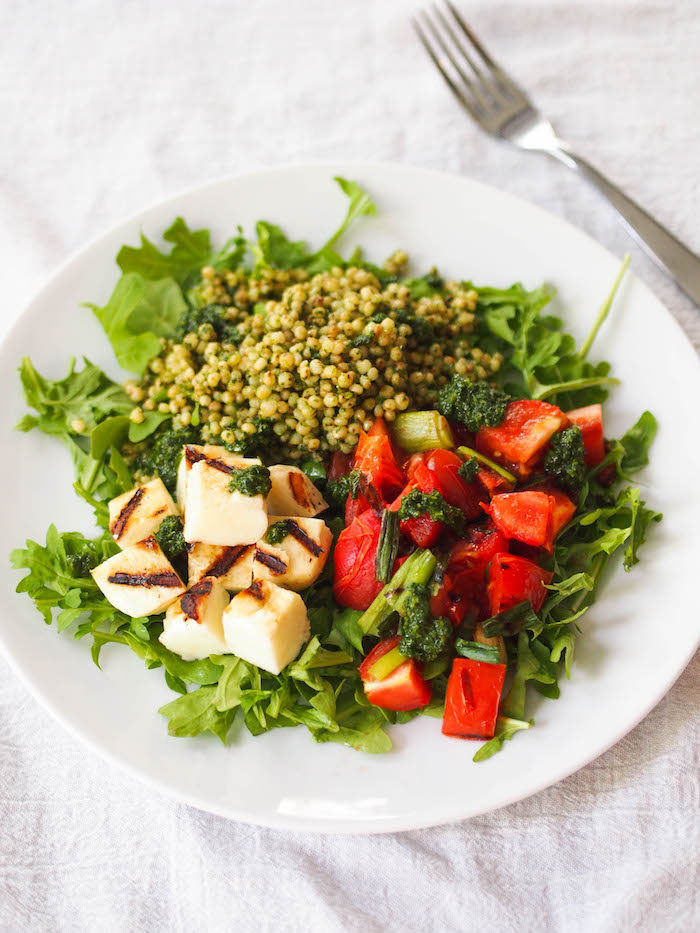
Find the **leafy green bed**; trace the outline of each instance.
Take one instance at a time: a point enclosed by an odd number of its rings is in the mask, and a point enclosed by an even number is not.
[[[173,736],[192,736],[209,730],[224,741],[239,709],[250,732],[256,735],[273,728],[304,724],[317,742],[339,742],[367,752],[386,752],[392,747],[385,725],[410,719],[417,713],[392,713],[368,704],[356,667],[362,655],[362,634],[356,624],[359,613],[338,609],[332,598],[330,560],[322,577],[304,594],[313,634],[301,657],[275,677],[231,655],[187,663],[159,643],[163,617],[132,619],[112,608],[93,581],[89,570],[119,550],[108,531],[107,500],[134,486],[130,467],[120,451],[126,441],[153,443],[167,428],[168,415],[151,411],[139,425],[127,417],[133,406],[123,389],[87,360],[79,371],[72,359],[65,379],[48,381],[25,358],[19,368],[27,404],[33,411],[17,424],[21,431],[36,429],[62,440],[75,465],[75,492],[92,507],[101,533],[94,540],[50,526],[44,545],[31,541],[11,554],[13,567],[27,571],[16,589],[29,594],[47,624],[55,621],[59,632],[70,629],[76,638],[91,637],[94,663],[107,642],[128,646],[150,668],[160,668],[177,698],[161,708]],[[546,697],[558,698],[560,675],[572,668],[579,619],[591,605],[610,556],[621,548],[627,571],[635,564],[649,525],[662,517],[645,506],[639,488],[627,485],[630,476],[646,464],[657,424],[647,411],[621,440],[612,442],[604,462],[586,476],[576,516],[557,541],[552,560],[554,579],[542,610],[512,642],[513,680],[494,739],[477,751],[476,760],[488,757],[516,732],[531,725],[525,706],[527,682]],[[389,273],[364,261],[358,250],[346,261],[335,251],[335,243],[355,218],[376,212],[373,202],[355,182],[336,179],[350,201],[344,222],[319,251],[288,239],[279,227],[260,220],[254,241],[247,241],[240,230],[219,251],[213,248],[208,230],[192,231],[180,217],[163,234],[171,249],[165,253],[143,236],[139,248],[124,246],[116,259],[123,273],[105,307],[92,306],[123,368],[138,374],[161,348],[160,338],[173,336],[188,307],[188,292],[205,264],[218,269],[303,267],[313,274],[336,266],[363,265],[384,281]],[[603,401],[613,380],[608,363],[587,361],[591,344],[612,303],[615,288],[596,319],[588,337],[579,350],[559,319],[542,313],[553,294],[544,287],[529,292],[518,283],[507,290],[477,286],[477,344],[486,352],[503,352],[507,362],[498,378],[512,396],[548,399],[566,409]],[[416,295],[440,291],[441,279],[434,274],[404,280]],[[434,680],[433,701],[422,713],[441,716],[445,685],[444,673]],[[614,471],[614,490],[599,481],[604,469]],[[312,463],[314,481],[323,484],[324,466]]]

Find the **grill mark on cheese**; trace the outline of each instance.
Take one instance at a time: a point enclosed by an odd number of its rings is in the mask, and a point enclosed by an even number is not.
[[[286,563],[281,559],[275,555],[268,552],[256,546],[255,555],[255,560],[267,567],[273,573],[278,574],[282,574],[286,572],[288,568]]]
[[[176,573],[172,572],[168,572],[144,574],[132,574],[124,572],[118,572],[108,577],[108,582],[119,585],[153,587],[151,586],[166,587],[182,587],[182,582]]]
[[[185,446],[185,458],[190,466],[197,462],[204,461],[211,467],[227,474],[230,474],[234,468],[218,458],[212,458],[190,446]]]
[[[254,598],[260,601],[264,601],[263,586],[262,581],[256,580],[251,583],[251,584],[244,592],[248,594]]]
[[[153,512],[152,517],[156,517],[161,514],[167,510],[167,505],[165,505]]]
[[[306,493],[306,480],[305,476],[292,470],[288,475],[288,480],[292,497],[298,504],[304,508],[311,508],[311,503]]]
[[[286,523],[288,534],[292,535],[299,543],[315,557],[317,557],[325,551],[292,519],[287,519]]]
[[[124,506],[116,519],[110,528],[111,533],[117,540],[123,535],[130,518],[134,511],[138,506],[145,493],[145,489],[142,487],[135,491],[133,495]]]
[[[254,545],[237,545],[239,546],[224,547],[219,555],[205,572],[203,576],[218,577],[223,576],[229,572],[233,566],[246,556]]]
[[[199,624],[201,621],[199,617],[199,610],[202,603],[207,596],[211,593],[212,587],[212,580],[208,579],[203,579],[191,587],[181,598],[180,603],[183,612],[188,618],[192,619]]]

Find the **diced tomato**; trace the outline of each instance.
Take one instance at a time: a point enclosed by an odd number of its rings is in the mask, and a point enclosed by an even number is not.
[[[552,500],[551,540],[553,541],[569,522],[575,513],[577,506],[569,497],[569,496],[557,487],[550,483],[544,483],[536,487],[537,490],[546,493]]]
[[[337,480],[341,476],[348,474],[351,470],[352,466],[353,455],[349,454],[345,454],[335,450],[331,456],[330,463],[327,476],[329,481]]]
[[[557,407],[544,401],[523,399],[508,402],[503,422],[498,427],[484,427],[478,431],[476,439],[476,449],[497,461],[506,463],[523,478],[529,475],[533,466],[552,436],[568,424],[567,416]]]
[[[361,494],[355,498],[348,496],[345,507],[345,523],[346,527],[352,523],[356,517],[362,514],[371,507],[369,499],[365,496]]]
[[[422,515],[401,521],[401,530],[420,548],[430,548],[438,541],[444,529],[444,525],[426,515]],[[432,492],[436,487],[433,473],[426,467],[424,462],[417,463],[413,472],[413,478],[389,507],[390,511],[397,511],[400,507],[401,501],[416,488],[426,493]]]
[[[463,462],[459,456],[451,451],[443,449],[436,449],[428,452],[425,465],[433,474],[434,487],[440,492],[448,503],[460,509],[468,520],[474,518],[479,514],[480,492],[479,487],[474,483],[465,481],[458,472]]]
[[[604,459],[605,453],[602,414],[602,408],[600,404],[594,404],[568,412],[567,416],[570,422],[578,426],[582,432],[586,464],[589,468],[595,466]]]
[[[481,467],[477,474],[477,478],[488,494],[490,496],[503,492],[513,491],[514,485],[499,474],[487,467]]]
[[[380,522],[371,509],[356,517],[340,534],[334,550],[334,579],[333,590],[336,601],[340,605],[360,610],[366,610],[382,588],[382,584],[376,580],[375,562],[380,530]]]
[[[385,420],[381,417],[377,417],[369,431],[367,433],[369,437],[385,435],[389,437],[389,430]]]
[[[399,644],[399,638],[395,637],[379,642],[362,663],[359,669],[363,684],[365,694],[371,703],[382,708],[397,711],[407,711],[423,707],[430,701],[432,690],[430,683],[423,680],[416,660],[408,659],[383,679],[377,681],[371,674],[371,669],[376,662]]]
[[[488,510],[495,524],[507,539],[515,539],[536,547],[549,547],[552,539],[552,525],[553,499],[544,492],[527,490],[519,492],[500,494],[493,497]]]
[[[455,544],[449,562],[468,568],[481,574],[482,578],[488,565],[496,554],[507,551],[507,541],[491,520],[487,519],[483,523],[472,525],[467,528],[465,539],[459,541]]]
[[[409,456],[403,466],[404,471],[406,478],[409,483],[413,480],[415,470],[419,464],[425,464],[427,457],[427,452],[417,452]]]
[[[396,460],[388,434],[379,433],[372,435],[362,432],[355,451],[353,467],[362,473],[385,501],[391,501],[404,484],[404,476]]]
[[[431,613],[435,616],[445,616],[455,625],[460,625],[469,611],[474,612],[476,616],[482,616],[485,603],[485,573],[487,565],[495,554],[506,550],[507,542],[501,533],[489,522],[480,526],[472,525],[467,528],[466,539],[458,541],[453,548],[444,575],[443,584],[431,600]]]
[[[464,738],[485,739],[492,738],[494,734],[506,670],[506,664],[491,664],[468,659],[455,658],[447,686],[442,731],[445,735]]]
[[[490,563],[488,575],[488,591],[491,613],[494,615],[528,599],[534,610],[538,611],[541,607],[546,595],[545,583],[551,582],[552,574],[544,570],[532,561],[522,557],[505,553],[496,555]]]

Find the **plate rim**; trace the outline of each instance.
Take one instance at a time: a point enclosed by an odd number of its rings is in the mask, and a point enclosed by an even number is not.
[[[423,819],[392,816],[384,818],[350,820],[340,817],[315,819],[313,824],[307,825],[312,818],[271,811],[270,817],[259,815],[251,816],[237,806],[220,807],[177,788],[122,758],[103,744],[98,743],[77,723],[52,705],[48,692],[43,689],[40,680],[32,678],[30,668],[22,666],[0,635],[0,651],[13,672],[42,707],[73,737],[125,773],[173,799],[218,816],[268,828],[328,835],[371,835],[422,829],[459,822],[506,807],[535,795],[560,782],[602,756],[640,724],[673,687],[700,647],[700,631],[695,642],[684,655],[681,665],[671,678],[640,706],[632,721],[611,739],[577,757],[574,763],[552,771],[524,791],[504,795],[499,803],[485,807],[465,808],[461,815],[437,812]],[[291,170],[326,170],[331,175],[341,165],[358,171],[387,170],[417,172],[453,183],[465,183],[490,196],[505,198],[575,233],[611,259],[618,261],[614,253],[585,231],[561,216],[527,199],[463,174],[412,163],[376,160],[333,160],[323,159],[282,163],[226,174],[213,179],[185,187],[126,215],[73,251],[47,275],[40,286],[23,305],[0,341],[0,354],[14,340],[32,306],[41,302],[71,266],[112,236],[120,227],[142,222],[144,215],[187,197],[233,183]],[[661,307],[700,370],[700,361],[690,340],[680,323],[664,303],[633,270],[627,274]]]

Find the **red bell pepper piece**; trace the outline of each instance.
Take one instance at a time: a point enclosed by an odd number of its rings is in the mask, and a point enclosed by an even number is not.
[[[502,462],[522,478],[527,477],[552,436],[568,424],[567,416],[557,407],[544,401],[523,399],[509,402],[506,408],[504,419],[499,426],[481,428],[476,435],[476,449],[498,462]]]
[[[444,581],[437,593],[431,600],[431,613],[436,617],[445,616],[455,625],[460,625],[469,610],[474,610],[477,616],[483,615],[482,608],[486,605],[485,592],[485,571],[493,556],[507,549],[507,541],[489,520],[486,524],[469,526],[466,531],[466,539],[457,541],[452,550],[444,575]]]
[[[491,613],[494,615],[528,599],[536,613],[540,610],[547,593],[545,586],[552,578],[552,574],[544,570],[532,561],[522,557],[501,552],[493,558],[489,566],[488,575],[488,591]]]
[[[380,530],[380,521],[371,510],[367,510],[340,533],[334,552],[334,580],[333,589],[336,602],[340,605],[361,610],[366,610],[382,588],[382,584],[376,580],[375,562]]]
[[[567,417],[571,423],[576,425],[580,428],[583,438],[585,462],[589,469],[604,460],[605,452],[602,415],[602,408],[600,404],[593,404],[589,406],[568,412]]]
[[[379,433],[369,434],[362,431],[355,451],[353,467],[362,473],[385,501],[391,501],[404,484],[404,476],[396,460],[388,434]]]
[[[436,449],[427,452],[425,465],[432,474],[433,488],[437,489],[449,504],[460,509],[468,520],[475,518],[480,514],[481,491],[478,485],[472,482],[467,482],[458,472],[463,462],[459,456],[451,451],[443,449]]]
[[[488,494],[490,496],[500,493],[508,492],[512,491],[514,487],[512,483],[494,471],[487,467],[481,467],[477,474],[477,478]]]
[[[532,546],[550,548],[552,539],[552,525],[553,499],[543,491],[526,491],[500,494],[493,497],[487,509],[497,527],[507,539],[516,539]]]
[[[415,660],[409,658],[382,680],[376,680],[371,673],[371,669],[381,657],[398,646],[400,639],[396,637],[380,641],[362,663],[359,669],[363,684],[365,694],[371,703],[382,708],[397,711],[406,711],[421,708],[430,701],[432,690],[431,685],[422,678],[419,666]]]
[[[446,691],[445,708],[442,729],[443,734],[463,738],[488,739],[494,736],[506,669],[505,664],[491,664],[468,659],[458,658],[454,660]]]

